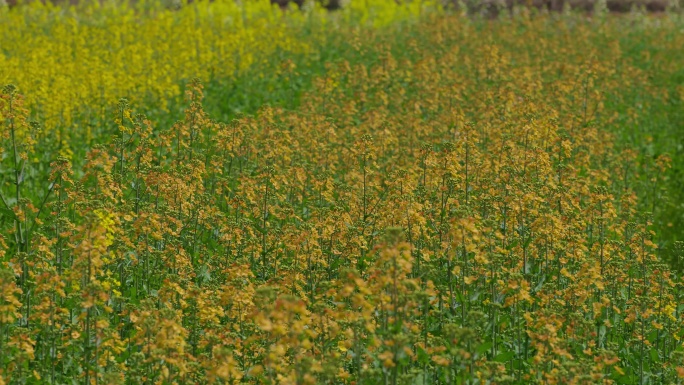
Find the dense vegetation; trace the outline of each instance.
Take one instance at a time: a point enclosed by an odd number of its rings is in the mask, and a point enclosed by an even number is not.
[[[683,168],[684,22],[676,13],[653,18],[637,13],[622,17],[531,14],[525,10],[493,22],[444,13],[429,2],[368,1],[330,15],[318,10],[284,13],[268,4],[196,3],[175,11],[144,3],[138,6],[26,7],[0,11],[0,84],[0,117],[0,384],[77,383],[176,384],[205,383],[324,384],[679,384],[684,382],[682,274]]]

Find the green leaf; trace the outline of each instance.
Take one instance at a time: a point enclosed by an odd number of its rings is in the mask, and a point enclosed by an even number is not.
[[[2,206],[0,206],[0,215],[10,218],[12,220],[17,220],[17,218],[15,215],[14,211],[9,209],[9,208]]]
[[[422,364],[428,364],[430,361],[430,357],[425,350],[418,346],[417,351],[417,361]]]
[[[650,356],[652,361],[658,363],[660,362],[660,357],[657,350],[655,349],[651,349],[650,352]]]
[[[507,362],[514,358],[515,355],[514,352],[509,351],[507,352],[503,352],[497,355],[494,359],[494,361],[499,362]]]
[[[425,381],[423,373],[419,373],[416,377],[413,378],[412,384],[415,385],[421,385],[425,384]]]
[[[493,343],[491,342],[487,342],[480,344],[476,349],[477,352],[481,354],[482,354],[490,350],[493,345]]]

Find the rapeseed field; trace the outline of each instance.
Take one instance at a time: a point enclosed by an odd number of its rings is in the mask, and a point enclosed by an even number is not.
[[[492,21],[441,10],[440,3],[367,0],[328,14],[319,7],[283,10],[266,2],[198,2],[175,8],[159,4],[54,6],[34,4],[0,11],[0,177],[0,384],[680,384],[684,382],[684,314],[681,229],[682,111],[684,104],[684,22],[676,12],[654,17],[635,12],[624,16],[537,13],[523,8]]]

